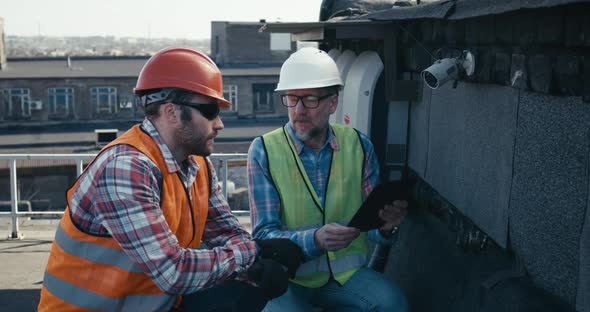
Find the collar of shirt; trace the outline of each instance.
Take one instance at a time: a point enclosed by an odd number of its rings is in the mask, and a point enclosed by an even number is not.
[[[146,131],[154,140],[157,144],[162,154],[166,164],[169,173],[179,172],[184,173],[181,169],[180,164],[177,163],[168,147],[163,140],[158,131],[152,123],[146,118],[141,125],[142,129]],[[198,164],[196,162],[192,157],[188,157],[189,164],[187,172],[187,177],[194,177],[199,168]]]
[[[287,132],[291,138],[295,148],[300,156],[305,146],[304,142],[299,139],[296,135],[292,123],[289,121],[286,126]],[[334,135],[332,127],[329,127],[327,142],[322,146],[322,150],[328,143],[332,149],[338,151],[339,149],[339,145],[336,136]]]

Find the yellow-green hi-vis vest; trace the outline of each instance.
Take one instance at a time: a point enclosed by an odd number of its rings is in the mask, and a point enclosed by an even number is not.
[[[325,205],[322,204],[309,179],[302,163],[285,128],[280,128],[266,134],[262,137],[268,160],[270,173],[280,198],[280,211],[282,223],[289,231],[305,230],[322,227],[322,225],[335,222],[346,225],[362,204],[362,182],[364,158],[363,147],[358,134],[353,128],[340,125],[332,125],[340,149],[333,151],[325,198]],[[293,282],[306,287],[315,288],[320,287],[327,283],[331,275],[342,285],[365,263],[368,248],[367,243],[366,233],[362,233],[348,247],[335,252],[328,252],[324,255],[302,264],[297,272]]]

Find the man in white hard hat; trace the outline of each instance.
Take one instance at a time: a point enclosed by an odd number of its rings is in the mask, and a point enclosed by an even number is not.
[[[396,237],[396,229],[406,214],[407,202],[399,200],[383,207],[378,214],[384,223],[381,227],[363,234],[356,228],[345,226],[379,182],[379,167],[372,144],[366,135],[350,127],[329,123],[329,115],[335,112],[338,102],[338,93],[343,84],[335,62],[323,51],[313,48],[303,48],[292,54],[282,66],[277,91],[281,91],[281,103],[289,109],[289,123],[252,141],[248,156],[249,193],[254,238],[289,238],[302,248],[306,258],[290,282],[286,293],[268,303],[264,311],[311,311],[315,307],[338,311],[344,310],[365,311],[407,311],[407,302],[401,290],[383,275],[364,266],[368,250],[367,243],[368,236],[379,243],[392,244]]]

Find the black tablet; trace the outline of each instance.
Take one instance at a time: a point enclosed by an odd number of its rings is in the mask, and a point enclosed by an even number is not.
[[[390,204],[397,200],[408,200],[409,197],[404,185],[399,181],[390,181],[379,185],[372,191],[355,214],[347,226],[357,228],[364,232],[373,229],[378,228],[383,225],[383,221],[379,217],[379,211],[383,208],[385,204]]]

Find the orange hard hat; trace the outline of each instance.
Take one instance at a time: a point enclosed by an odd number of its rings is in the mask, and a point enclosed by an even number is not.
[[[231,106],[230,102],[224,98],[221,72],[214,62],[206,55],[200,52],[190,48],[180,47],[170,47],[162,50],[153,55],[145,64],[140,72],[136,86],[133,91],[139,96],[145,95],[143,91],[152,89],[171,88],[180,88],[214,98],[220,107],[227,108]]]

